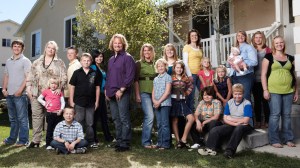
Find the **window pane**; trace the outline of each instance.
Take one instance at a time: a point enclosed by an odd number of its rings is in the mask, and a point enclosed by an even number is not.
[[[2,39],[2,46],[5,47],[6,45],[6,39]]]
[[[11,39],[7,39],[7,47],[11,47]]]
[[[32,55],[30,56],[35,57],[35,53],[36,43],[36,34],[32,34],[32,39],[31,37],[32,41],[32,46],[31,44],[32,48],[31,51]]]
[[[75,42],[75,38],[73,38],[77,36],[77,32],[76,28],[77,26],[77,22],[76,18],[73,18],[72,21],[72,41],[71,39],[72,43],[73,46]]]
[[[35,49],[35,54],[36,56],[41,54],[41,33],[39,32],[34,35],[36,35],[36,39],[34,40],[36,40]]]
[[[70,20],[66,20],[65,23],[65,48],[72,46],[71,45],[71,32],[72,34],[71,29],[71,20],[69,19]]]

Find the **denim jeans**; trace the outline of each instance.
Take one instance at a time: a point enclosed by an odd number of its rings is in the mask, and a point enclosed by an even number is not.
[[[171,107],[169,106],[162,106],[157,109],[155,109],[156,118],[157,122],[158,131],[157,146],[164,148],[170,148],[170,140],[171,142],[170,135],[170,131],[169,118],[169,114]]]
[[[118,102],[115,97],[111,97],[109,102],[112,115],[112,117],[115,127],[116,137],[117,143],[116,145],[123,147],[130,147],[131,135],[131,123],[129,109],[130,94],[126,92],[124,92],[124,93],[120,100]]]
[[[94,108],[95,108],[94,106],[90,107],[82,107],[75,104],[75,108],[74,108],[76,112],[75,119],[78,122],[84,127],[85,125],[85,139],[91,144],[95,143],[94,142],[94,131],[92,125],[93,127],[94,116],[94,112],[95,112]]]
[[[281,129],[281,137],[283,141],[281,142],[285,143],[289,141],[293,141],[294,138],[291,126],[291,114],[293,98],[294,93],[288,94],[275,94],[271,93],[271,98],[269,102],[270,110],[269,126],[268,130],[269,134],[269,138],[270,144],[280,143],[279,128],[280,116],[281,118],[281,124],[282,122]]]
[[[64,154],[68,154],[69,152],[66,148],[64,144],[64,143],[56,141],[57,140],[52,140],[50,144],[53,148],[58,148],[60,152]],[[81,141],[75,145],[74,149],[85,147],[89,146],[88,145],[88,143],[85,139],[81,139]]]
[[[145,146],[151,145],[151,134],[153,126],[154,114],[153,104],[152,101],[151,95],[152,94],[143,92],[140,94],[141,100],[142,109],[144,113],[143,125],[142,134],[142,145]]]
[[[194,85],[192,92],[188,96],[186,100],[187,105],[194,113],[195,109],[195,91],[196,87],[200,92],[200,86],[201,82],[197,74],[192,74],[193,80],[193,87]]]
[[[28,109],[28,100],[26,95],[24,95],[17,97],[13,95],[10,95],[6,97],[8,112],[11,129],[10,130],[10,136],[4,140],[6,143],[11,144],[16,143],[18,137],[19,139],[17,143],[18,144],[26,144],[29,140],[29,130]]]
[[[243,85],[244,87],[244,98],[250,101],[251,103],[251,92],[254,81],[254,73],[250,73],[242,76],[236,76],[234,75],[230,78],[232,79],[232,83],[235,84],[239,83]]]

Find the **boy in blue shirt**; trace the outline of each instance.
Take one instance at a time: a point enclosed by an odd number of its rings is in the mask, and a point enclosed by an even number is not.
[[[74,118],[75,112],[73,108],[68,107],[64,109],[63,116],[65,120],[58,123],[54,130],[53,137],[54,140],[52,140],[51,145],[52,147],[56,148],[57,154],[61,153],[65,154],[74,153],[86,153],[86,148],[87,150],[88,143],[84,138],[83,130],[81,124],[78,122],[74,120]]]
[[[199,149],[198,152],[201,155],[215,155],[217,154],[216,150],[218,146],[220,146],[224,137],[229,137],[229,141],[228,141],[224,155],[227,158],[232,158],[236,151],[237,147],[244,136],[249,133],[253,130],[252,113],[252,107],[250,101],[243,98],[244,90],[243,85],[238,83],[232,86],[233,98],[228,101],[225,107],[224,111],[224,115],[223,119],[225,124],[221,126],[217,126],[210,131],[206,144],[207,148],[203,149]]]

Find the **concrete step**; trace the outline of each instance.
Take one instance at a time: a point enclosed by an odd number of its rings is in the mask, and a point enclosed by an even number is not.
[[[268,144],[269,144],[268,138],[268,134],[267,130],[263,129],[255,129],[249,134],[244,137],[240,143],[237,149],[237,151],[240,151],[246,149],[251,149],[267,145]]]

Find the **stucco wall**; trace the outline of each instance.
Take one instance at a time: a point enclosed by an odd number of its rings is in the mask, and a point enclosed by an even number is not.
[[[232,1],[233,17],[233,23],[234,27],[233,31],[235,32],[239,30],[248,30],[266,27],[270,26],[275,20],[275,1],[273,0],[234,0]]]
[[[15,32],[16,32],[19,27],[19,25],[14,23],[10,21],[2,21],[4,22],[0,22],[0,85],[2,88],[3,78],[3,77],[5,66],[2,65],[5,64],[7,59],[11,57],[12,53],[11,51],[11,47],[2,47],[2,39],[11,39],[11,42],[16,39],[22,39],[19,37],[14,37]]]
[[[68,67],[68,61],[66,57],[66,51],[64,48],[64,19],[69,16],[76,15],[77,0],[56,0],[54,6],[55,7],[50,8],[48,1],[45,1],[38,11],[32,19],[29,24],[25,29],[24,33],[25,37],[25,43],[29,49],[25,53],[26,55],[31,56],[31,33],[37,30],[41,29],[41,52],[43,53],[46,42],[53,40],[58,43],[59,48],[58,52],[58,56],[63,59]],[[86,6],[89,7],[96,1],[93,0],[87,0]],[[29,57],[32,60],[36,59],[36,57],[33,58]]]

